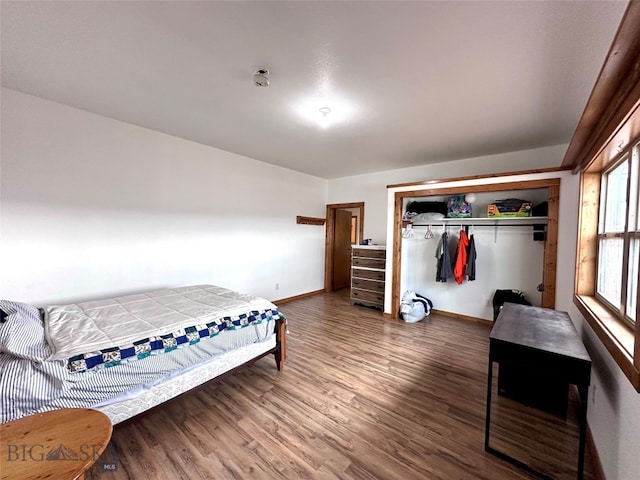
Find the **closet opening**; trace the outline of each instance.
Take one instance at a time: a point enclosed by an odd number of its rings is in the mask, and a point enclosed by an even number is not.
[[[414,290],[434,301],[434,311],[454,317],[491,322],[493,317],[492,297],[495,291],[502,289],[523,289],[533,304],[547,308],[555,308],[557,245],[560,178],[551,178],[492,184],[462,184],[454,179],[443,181],[443,186],[433,185],[416,186],[413,190],[394,192],[394,210],[391,284],[391,318],[399,319],[400,302],[404,290]],[[448,246],[451,256],[456,255],[456,246],[461,238],[474,236],[474,247],[477,251],[477,272],[473,281],[466,277],[459,285],[453,277],[445,283],[440,280],[436,255],[437,246],[445,231],[452,244]],[[407,206],[412,202],[419,202],[423,206],[446,204],[453,198],[466,198],[472,198],[470,212],[459,212],[469,217],[452,218],[429,214],[407,218]],[[491,217],[497,201],[501,199],[521,199],[530,202],[532,206],[544,205],[544,215],[538,210],[531,217]]]

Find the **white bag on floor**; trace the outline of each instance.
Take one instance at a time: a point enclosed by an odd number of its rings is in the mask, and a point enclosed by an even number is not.
[[[425,316],[429,315],[433,305],[431,301],[422,295],[417,294],[413,291],[407,290],[401,299],[400,312],[402,317],[405,322],[412,323],[422,320]]]

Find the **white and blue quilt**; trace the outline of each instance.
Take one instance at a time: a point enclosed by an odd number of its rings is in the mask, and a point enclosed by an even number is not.
[[[242,328],[253,323],[281,318],[281,314],[273,304],[265,299],[210,285],[199,285],[157,291],[62,306],[45,307],[45,324],[47,340],[53,351],[48,360],[66,360],[69,371],[78,372],[94,368],[111,367],[121,363],[171,351],[177,348],[198,343],[201,338],[214,337],[224,330]]]

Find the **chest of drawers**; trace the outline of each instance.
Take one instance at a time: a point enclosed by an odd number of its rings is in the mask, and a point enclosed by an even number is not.
[[[351,278],[351,291],[350,300],[352,305],[356,304],[380,309],[384,310],[385,271],[386,251],[386,247],[377,245],[367,246],[354,246],[352,247]]]

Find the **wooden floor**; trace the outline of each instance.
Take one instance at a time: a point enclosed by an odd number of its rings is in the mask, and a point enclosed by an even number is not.
[[[318,295],[281,305],[289,323],[288,356],[283,372],[276,371],[273,357],[266,357],[225,380],[187,394],[114,429],[109,455],[117,457],[117,472],[101,472],[98,463],[85,476],[89,479],[300,479],[488,479],[530,479],[537,478],[483,451],[489,327],[472,322],[432,316],[414,325],[382,318],[380,312],[350,305],[344,293]],[[516,423],[514,439],[527,455],[532,437],[548,439],[553,443],[539,460],[558,478],[575,478],[575,453],[573,433],[562,433],[568,421],[529,414],[529,427],[503,413],[494,416]],[[592,465],[587,458],[587,479],[592,479]],[[495,429],[498,435],[511,430],[503,426]]]

